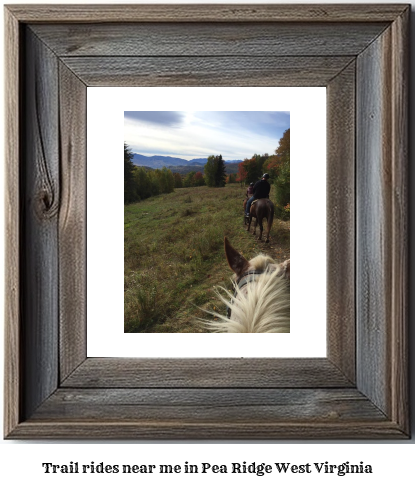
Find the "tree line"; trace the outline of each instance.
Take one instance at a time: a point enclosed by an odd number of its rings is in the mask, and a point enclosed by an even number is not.
[[[143,167],[135,166],[133,162],[133,154],[127,144],[124,143],[124,204],[132,203],[160,194],[173,192],[175,188],[204,186],[219,187],[225,186],[227,179],[225,163],[221,155],[217,156],[209,156],[206,164],[204,167],[204,173],[192,171],[183,177],[178,173],[173,173],[171,170],[164,167],[161,169],[147,169]]]
[[[133,154],[127,145],[124,143],[124,203],[127,204],[135,202],[163,193],[170,193],[174,191],[175,183],[175,178],[171,170],[165,168],[148,171],[142,167],[138,167],[133,164]]]
[[[276,215],[280,218],[289,219],[290,205],[290,129],[287,129],[280,140],[274,154],[270,156],[266,153],[262,155],[258,154],[254,154],[252,158],[248,159],[246,158],[243,162],[239,163],[236,181],[246,185],[259,180],[264,173],[270,174],[270,181],[273,193],[270,197],[273,199],[276,209]]]
[[[265,154],[254,154],[251,158],[247,158],[239,164],[237,174],[227,175],[225,163],[221,155],[210,155],[203,169],[203,173],[192,171],[183,177],[179,173],[175,173],[165,167],[161,169],[147,169],[133,165],[133,154],[128,146],[124,143],[124,204],[136,202],[163,193],[171,193],[175,188],[205,186],[216,187],[223,187],[228,183],[238,182],[242,185],[248,185],[259,180],[264,172],[269,174],[273,193],[270,197],[274,200],[276,208],[276,215],[281,218],[289,219],[290,203],[290,129],[286,129],[273,155]]]

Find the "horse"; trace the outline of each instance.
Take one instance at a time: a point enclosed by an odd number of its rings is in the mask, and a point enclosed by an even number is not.
[[[252,218],[256,218],[254,228],[253,235],[256,235],[256,227],[258,223],[261,231],[257,240],[262,240],[263,226],[262,222],[264,218],[267,220],[267,230],[265,243],[269,243],[269,236],[271,228],[273,223],[274,215],[275,210],[273,202],[267,198],[262,198],[257,200],[251,205],[250,210],[250,216],[245,218],[245,224],[248,224],[247,230],[249,233],[252,220]],[[244,200],[244,211],[245,213],[246,202]]]
[[[290,333],[290,259],[279,265],[269,256],[260,254],[249,261],[230,244],[229,240],[225,236],[224,243],[227,262],[234,273],[233,282],[235,291],[233,295],[223,287],[218,287],[225,295],[216,290],[216,294],[227,307],[227,316],[214,312],[213,313],[217,320],[201,320],[211,332],[242,333]]]

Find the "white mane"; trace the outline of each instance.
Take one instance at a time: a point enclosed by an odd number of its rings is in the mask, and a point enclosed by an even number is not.
[[[226,296],[216,289],[216,293],[224,304],[231,309],[231,318],[212,312],[217,320],[201,320],[212,332],[247,333],[290,333],[290,297],[289,280],[285,277],[282,269],[269,256],[260,255],[250,261],[249,270],[254,270],[262,272],[254,282],[249,283],[234,297],[229,291],[222,287],[218,287]]]

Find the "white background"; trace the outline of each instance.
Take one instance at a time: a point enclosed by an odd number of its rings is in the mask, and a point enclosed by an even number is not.
[[[171,88],[87,88],[88,112],[87,236],[88,356],[99,357],[326,357],[326,314],[326,223],[324,210],[326,206],[326,138],[325,123],[326,113],[326,88],[175,87]],[[291,330],[290,334],[195,334],[123,334],[124,292],[124,222],[122,152],[124,110],[162,110],[225,110],[290,111],[291,141],[291,200],[290,205],[291,223]]]
[[[372,484],[404,485],[411,486],[414,482],[413,461],[415,457],[414,441],[406,442],[319,442],[210,443],[180,443],[176,442],[156,443],[133,442],[129,443],[93,443],[0,441],[0,481],[5,487],[7,482],[19,486],[53,486],[72,487],[75,483],[79,486],[89,486],[91,482],[99,480],[100,486],[111,486],[122,481],[123,486],[159,486],[163,481],[171,486],[210,486],[214,483],[223,486],[233,480],[241,486],[251,486],[254,482],[264,486],[276,487],[286,482],[307,482],[308,486],[329,487],[337,484],[345,486],[366,487]],[[333,475],[271,475],[260,477],[253,475],[173,475],[148,475],[143,479],[133,475],[118,477],[114,475],[44,475],[41,462],[61,464],[77,461],[84,464],[103,462],[107,464],[161,464],[166,463],[175,464],[207,462],[221,464],[236,462],[288,462],[300,464],[328,461],[333,464],[362,461],[373,466],[374,475],[351,475],[344,477]],[[412,41],[411,63],[415,65],[414,41]],[[412,142],[410,167],[414,167],[414,148]],[[412,213],[410,240],[415,241]],[[412,66],[412,78],[411,93],[414,92],[415,74]],[[414,106],[412,101],[410,110],[412,127],[414,119]],[[414,176],[412,171],[410,183],[411,189],[415,188]],[[415,351],[413,334],[411,340],[411,352]],[[415,298],[412,292],[408,303],[415,303]],[[366,0],[365,3],[387,3],[375,1]],[[344,3],[331,0],[322,3]],[[109,3],[104,0],[88,3]],[[3,131],[0,131],[1,139],[4,145]],[[0,301],[5,296],[0,289]],[[231,3],[256,3],[240,1]],[[3,378],[2,360],[0,373]],[[0,343],[0,355],[4,344]],[[412,371],[414,371],[414,360],[412,359]],[[410,383],[414,386],[413,375]],[[167,0],[162,0],[166,3],[174,3]],[[412,28],[415,23],[412,15]],[[412,393],[412,406],[415,401]],[[411,200],[411,209],[415,208]],[[0,218],[4,216],[0,209]],[[411,311],[411,328],[413,323]],[[18,3],[11,0],[7,3]],[[267,3],[263,0],[257,3]],[[411,1],[414,10],[415,4]],[[413,274],[411,269],[411,282]]]

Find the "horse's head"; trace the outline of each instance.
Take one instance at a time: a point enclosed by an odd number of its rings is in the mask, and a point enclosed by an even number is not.
[[[248,261],[245,257],[233,248],[226,237],[225,239],[225,252],[228,263],[235,274],[233,278],[234,286],[234,294],[222,287],[219,287],[223,294],[216,290],[217,295],[227,308],[227,315],[225,316],[217,312],[211,312],[215,320],[201,320],[211,331],[236,333],[257,332],[267,333],[271,332],[286,333],[290,332],[290,311],[289,260],[281,264],[277,264],[271,257],[262,254]]]
[[[283,276],[289,279],[290,277],[290,260],[287,260],[279,265],[269,256],[261,254],[255,257],[249,261],[232,246],[227,238],[225,236],[225,252],[228,264],[235,274],[234,280],[237,281],[244,275],[251,272],[255,272],[259,273],[267,271],[267,272],[271,272],[279,270],[278,276]]]

